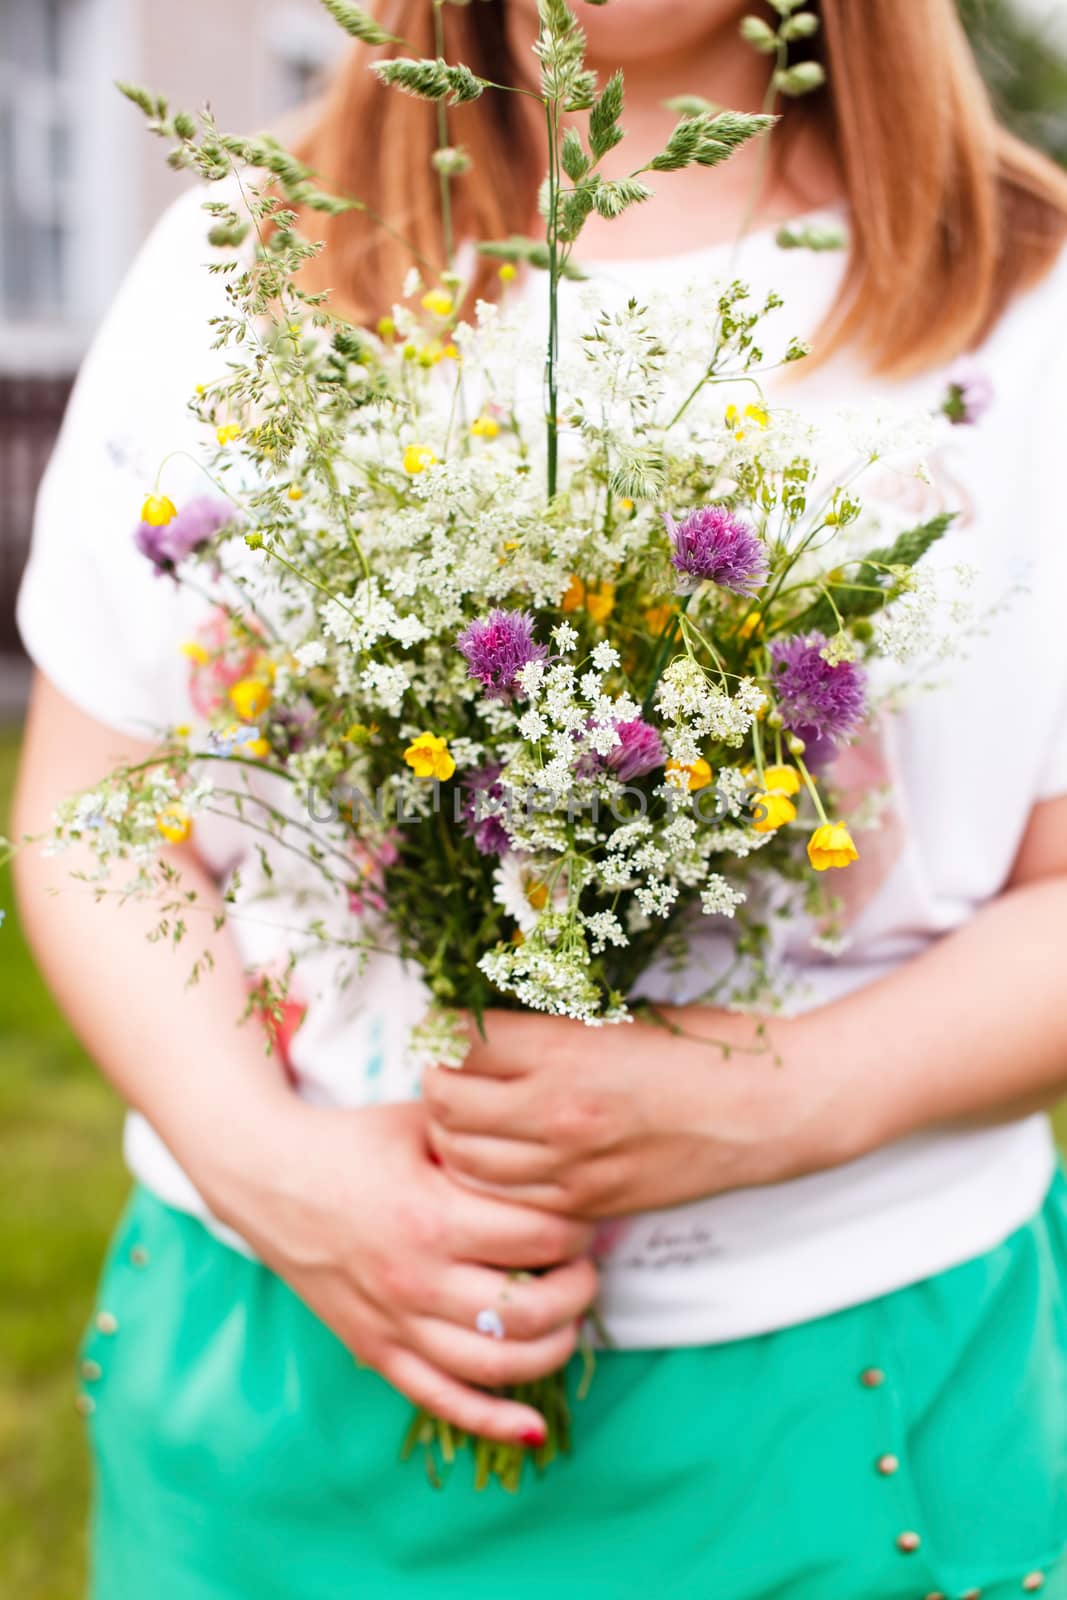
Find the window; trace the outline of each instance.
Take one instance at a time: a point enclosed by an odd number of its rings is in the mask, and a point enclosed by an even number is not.
[[[0,311],[4,317],[48,320],[62,315],[71,303],[72,242],[71,219],[75,213],[72,162],[76,98],[68,76],[72,13],[79,0],[0,0],[0,214],[5,222],[0,232]]]

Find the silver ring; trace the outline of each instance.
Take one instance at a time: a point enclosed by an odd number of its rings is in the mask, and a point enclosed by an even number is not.
[[[505,1331],[502,1319],[499,1313],[493,1308],[484,1308],[478,1312],[475,1321],[476,1330],[485,1335],[499,1340],[505,1338]]]

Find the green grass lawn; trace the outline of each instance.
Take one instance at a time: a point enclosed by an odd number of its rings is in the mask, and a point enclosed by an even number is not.
[[[81,1421],[74,1409],[76,1348],[90,1308],[102,1252],[127,1187],[119,1151],[121,1108],[69,1032],[36,972],[14,916],[9,873],[0,873],[0,905],[8,914],[0,936],[0,1126],[4,1156],[0,1166],[0,1508],[0,1595],[20,1600],[78,1600],[83,1592],[87,1477]],[[5,830],[17,745],[13,733],[0,731],[0,832]]]
[[[9,873],[0,872],[0,904],[8,913],[0,935],[0,1125],[5,1160],[0,1165],[0,1527],[0,1596],[21,1600],[80,1600],[84,1579],[87,1476],[81,1423],[74,1409],[76,1348],[91,1305],[102,1253],[128,1184],[119,1154],[121,1107],[77,1044],[52,1003],[20,935],[13,908]],[[5,827],[17,748],[16,735],[0,730],[0,833]],[[1060,1113],[1061,1141],[1067,1134],[1067,1119]]]

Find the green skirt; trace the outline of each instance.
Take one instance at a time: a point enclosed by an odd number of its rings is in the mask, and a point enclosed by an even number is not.
[[[589,1396],[575,1403],[575,1450],[515,1494],[471,1489],[469,1458],[461,1456],[444,1488],[432,1489],[418,1460],[398,1460],[408,1403],[353,1358],[276,1277],[143,1191],[136,1191],[113,1246],[82,1357],[81,1401],[94,1454],[93,1600],[545,1600],[950,1600],[1067,1594],[1067,1187],[1058,1176],[1038,1217],[989,1254],[879,1300],[781,1332],[713,1347],[600,1355]]]

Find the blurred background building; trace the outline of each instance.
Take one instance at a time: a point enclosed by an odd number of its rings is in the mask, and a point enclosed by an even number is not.
[[[81,354],[141,240],[177,190],[178,178],[162,163],[160,146],[145,136],[140,116],[114,88],[115,79],[125,79],[159,88],[177,105],[211,104],[223,126],[246,132],[273,120],[315,94],[343,37],[317,0],[179,0],[0,0],[0,711],[16,709],[26,681],[13,621],[13,601],[27,548],[34,496]]]

